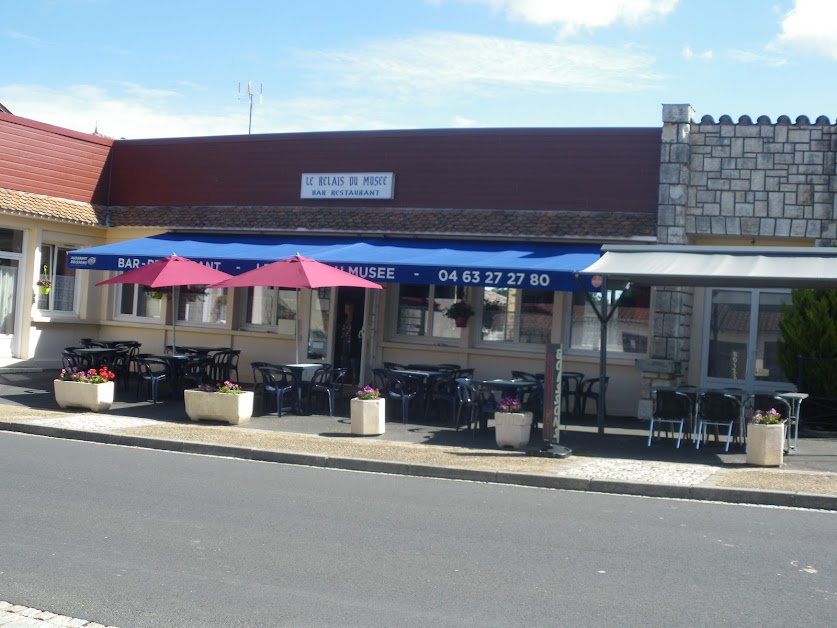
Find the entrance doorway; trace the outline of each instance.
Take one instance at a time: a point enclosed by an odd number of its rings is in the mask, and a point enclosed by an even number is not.
[[[363,332],[365,289],[361,288],[343,287],[337,289],[337,320],[334,329],[333,345],[334,349],[334,365],[339,368],[347,368],[347,373],[344,382],[350,384],[356,385],[360,383],[361,363],[363,348]]]

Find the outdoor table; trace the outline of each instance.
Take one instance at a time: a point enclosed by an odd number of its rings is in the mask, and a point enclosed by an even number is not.
[[[172,388],[179,395],[182,393],[181,388],[182,377],[185,366],[194,356],[188,354],[166,353],[164,354],[149,354],[148,357],[160,359],[166,362],[170,366],[172,374]]]
[[[531,380],[514,379],[510,380],[498,379],[492,380],[475,380],[475,384],[481,388],[504,395],[511,394],[520,401],[524,393],[539,385],[539,382]]]
[[[297,397],[296,410],[298,414],[302,414],[302,400],[304,396],[306,383],[310,381],[316,371],[327,366],[327,365],[319,363],[297,363],[293,364],[283,364],[279,365],[291,371],[294,377],[297,388]]]
[[[109,348],[128,347],[141,344],[135,340],[100,340],[96,339],[94,342],[101,345],[105,348]]]
[[[73,350],[74,354],[81,356],[90,363],[91,367],[97,369],[103,366],[110,366],[112,360],[115,355],[124,349],[116,347],[89,347],[87,348],[77,348]]]
[[[441,370],[413,369],[406,368],[402,369],[389,369],[388,371],[398,376],[412,379],[418,381],[418,390],[421,396],[421,405],[424,405],[424,418],[426,419],[429,412],[431,398],[431,388],[435,380],[445,376],[448,372]]]
[[[790,410],[786,432],[786,450],[788,454],[797,450],[801,404],[803,400],[809,397],[808,393],[796,392],[785,392],[783,393],[777,393],[777,396],[787,401],[790,405]]]
[[[201,356],[205,356],[212,352],[219,351],[229,350],[231,347],[213,347],[195,346],[177,345],[176,347],[172,345],[167,345],[166,349],[174,353],[178,353],[178,351],[185,354],[189,354],[189,353]]]

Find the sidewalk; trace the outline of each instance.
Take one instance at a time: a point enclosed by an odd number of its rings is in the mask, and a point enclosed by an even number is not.
[[[837,510],[837,436],[801,432],[798,452],[786,456],[783,468],[748,468],[743,451],[733,446],[728,454],[713,441],[697,450],[685,443],[675,450],[673,439],[664,439],[646,447],[647,423],[634,420],[609,420],[605,435],[597,435],[593,418],[574,422],[561,431],[561,444],[573,449],[573,455],[565,459],[544,458],[496,448],[492,431],[476,436],[452,429],[447,419],[434,418],[418,423],[387,422],[385,435],[374,437],[353,437],[347,417],[276,415],[257,416],[242,426],[188,421],[181,401],[167,399],[157,404],[134,401],[134,390],[117,393],[117,401],[106,414],[60,409],[55,403],[51,384],[54,372],[13,373],[0,368],[0,426],[2,430],[130,446],[274,462],[385,473],[503,483],[559,489]]]

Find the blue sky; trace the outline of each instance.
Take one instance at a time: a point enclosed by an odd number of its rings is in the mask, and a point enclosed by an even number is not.
[[[369,0],[237,0],[28,0],[4,3],[0,37],[0,102],[17,115],[81,131],[130,138],[242,134],[248,133],[247,81],[255,87],[252,133],[415,128],[488,127],[659,127],[662,103],[690,103],[699,117],[781,115],[837,118],[837,3],[833,0]]]

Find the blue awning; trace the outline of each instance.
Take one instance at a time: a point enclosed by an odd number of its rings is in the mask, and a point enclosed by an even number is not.
[[[465,285],[572,291],[580,289],[572,274],[589,266],[599,258],[601,244],[565,244],[407,239],[358,239],[334,237],[304,237],[298,236],[168,233],[159,235],[73,251],[67,255],[70,268],[125,271],[174,253],[234,275],[298,253],[373,281],[412,284]]]

